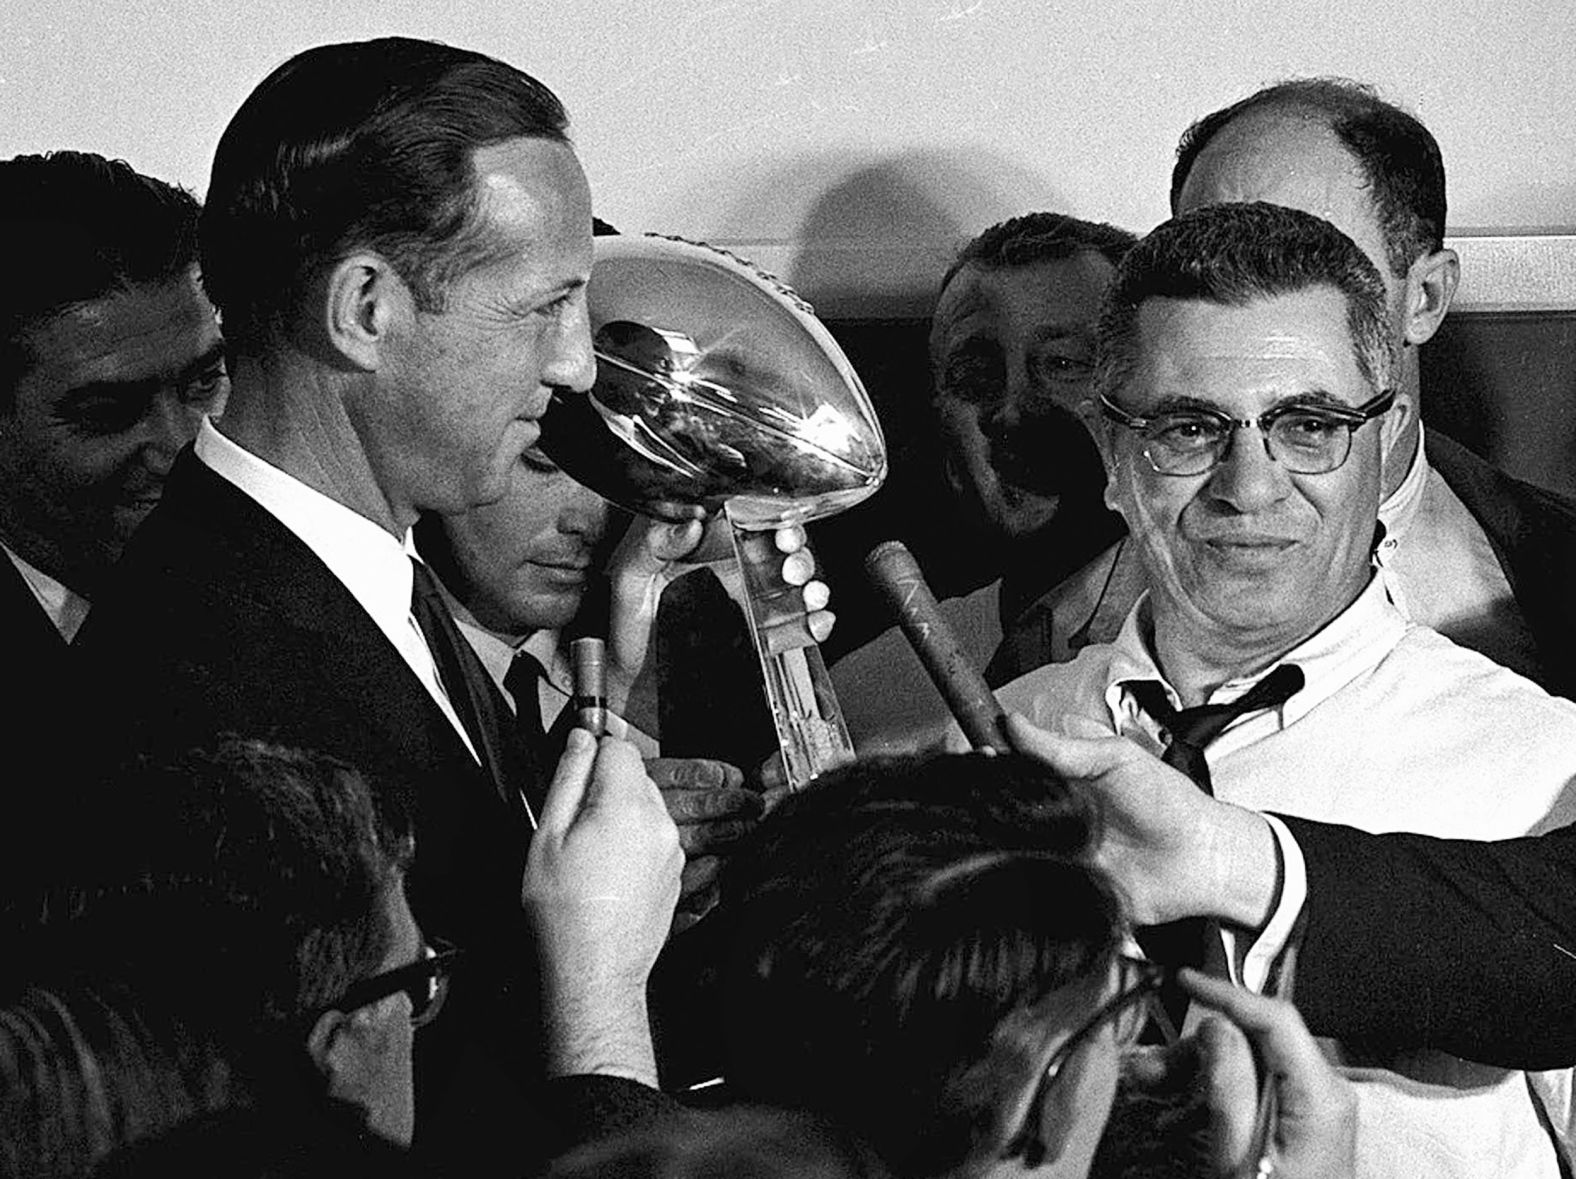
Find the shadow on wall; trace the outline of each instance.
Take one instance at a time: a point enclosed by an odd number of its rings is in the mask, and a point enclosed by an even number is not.
[[[769,242],[739,234],[740,252],[749,256],[751,246],[764,247],[758,260],[773,267],[826,318],[909,318],[929,315],[937,281],[959,246],[987,225],[1031,208],[1059,208],[1066,198],[1045,188],[1041,180],[1007,157],[987,151],[950,152],[920,151],[878,159],[850,152],[830,152],[787,160],[762,173],[719,218],[719,225],[743,228],[762,223],[761,209],[804,210],[796,227],[786,230],[787,241]]]

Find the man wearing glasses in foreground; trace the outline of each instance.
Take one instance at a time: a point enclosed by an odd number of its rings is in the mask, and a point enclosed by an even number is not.
[[[1148,589],[1113,643],[1089,647],[1073,663],[1042,668],[1002,689],[1002,704],[1045,728],[1080,736],[1117,733],[1155,750],[1224,802],[1368,829],[1481,839],[1514,837],[1569,822],[1576,761],[1576,707],[1404,618],[1372,571],[1384,467],[1416,406],[1390,383],[1394,362],[1380,277],[1356,246],[1326,222],[1299,212],[1261,204],[1215,206],[1169,221],[1138,245],[1120,270],[1101,325],[1096,434],[1108,471],[1107,495],[1140,545]],[[1567,1074],[1527,1074],[1475,1065],[1435,1052],[1351,1044],[1331,1048],[1359,1082],[1359,1168],[1375,1173],[1558,1175],[1556,1143],[1568,1131]],[[1227,926],[1218,947],[1252,987],[1266,984],[1275,952],[1291,938],[1305,876],[1296,846],[1274,819],[1285,883],[1256,940]],[[1140,902],[1136,919],[1158,923],[1199,911]]]
[[[451,971],[468,969],[462,955],[427,941],[412,914],[404,886],[415,848],[406,817],[341,760],[228,737],[211,749],[143,767],[120,781],[103,834],[66,853],[73,922],[44,925],[49,942],[38,953],[18,955],[34,972],[59,967],[113,983],[161,1050],[224,1062],[224,1074],[189,1077],[199,1108],[231,1107],[222,1118],[185,1131],[190,1150],[208,1143],[275,1152],[274,1159],[345,1157],[346,1173],[369,1173],[411,1140],[416,1117],[412,1065],[422,1028],[438,1015]],[[641,992],[676,903],[682,857],[656,787],[632,773],[639,754],[626,743],[573,731],[549,791],[518,894],[537,925],[544,1002],[586,1002],[574,993],[606,958],[622,957],[629,985]],[[536,1101],[487,1111],[515,1127],[516,1157],[492,1160],[504,1174],[520,1175],[583,1138],[671,1107],[657,1091],[621,1076],[560,1076],[535,1093]],[[603,1045],[611,1057],[652,1056],[647,1045]],[[448,1156],[435,1162],[472,1174],[468,1161]],[[522,1018],[535,1018],[534,995],[521,994]],[[560,1048],[548,1030],[549,1067]],[[608,922],[623,930],[617,951]],[[621,852],[606,853],[615,835]]]

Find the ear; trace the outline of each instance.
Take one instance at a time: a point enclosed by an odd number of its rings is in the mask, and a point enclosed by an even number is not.
[[[1086,398],[1079,402],[1076,408],[1077,415],[1091,435],[1100,454],[1106,477],[1103,499],[1106,506],[1115,512],[1120,510],[1116,501],[1116,478],[1120,468],[1120,457],[1116,450],[1114,440],[1114,426],[1104,418],[1094,398]]]
[[[364,1086],[366,1070],[368,1025],[360,1014],[328,1010],[317,1019],[307,1035],[306,1050],[318,1072],[324,1079],[326,1091],[333,1096],[353,1098]]]
[[[376,252],[362,251],[340,260],[327,275],[323,299],[324,331],[329,345],[353,366],[364,371],[376,370],[392,337],[413,320],[416,310],[414,295],[389,262]]]
[[[1401,440],[1407,436],[1417,413],[1417,406],[1413,393],[1406,388],[1397,388],[1397,395],[1391,408],[1380,421],[1381,454],[1383,463],[1388,466],[1391,462]]]
[[[1417,258],[1408,272],[1402,325],[1404,342],[1415,347],[1427,342],[1437,331],[1450,307],[1459,283],[1459,259],[1454,250],[1443,249]]]

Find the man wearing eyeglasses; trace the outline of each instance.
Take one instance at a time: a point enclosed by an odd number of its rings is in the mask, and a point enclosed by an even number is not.
[[[151,762],[126,773],[103,808],[103,829],[61,835],[76,884],[44,929],[47,952],[16,955],[33,972],[65,965],[113,987],[162,1051],[196,1044],[225,1063],[231,1102],[282,1140],[303,1149],[344,1142],[347,1174],[371,1174],[385,1144],[411,1145],[419,1101],[414,1065],[455,976],[462,988],[480,963],[428,935],[413,914],[406,890],[420,837],[397,801],[381,799],[354,768],[335,758],[232,737],[167,761]],[[455,1150],[422,1157],[441,1174],[523,1174],[572,1141],[669,1109],[668,1101],[617,1064],[655,1071],[649,1035],[581,1041],[571,1007],[614,1001],[643,1010],[645,977],[661,947],[677,896],[682,856],[658,790],[631,771],[641,764],[632,745],[574,730],[553,781],[518,889],[540,939],[549,1082],[522,1100],[516,1090],[500,1090],[476,1116],[505,1118],[511,1130],[508,1157],[472,1157]],[[612,1066],[604,1076],[577,1075],[591,1053]],[[522,1019],[537,1017],[537,995],[516,994]],[[622,964],[616,975],[599,968],[609,961]]]
[[[1115,732],[1164,755],[1217,798],[1247,807],[1360,827],[1482,839],[1512,837],[1569,821],[1576,803],[1576,705],[1406,619],[1374,564],[1382,489],[1416,405],[1406,388],[1393,388],[1394,359],[1381,279],[1357,246],[1324,220],[1278,205],[1217,205],[1168,221],[1137,246],[1120,267],[1101,325],[1096,435],[1107,467],[1107,501],[1127,520],[1149,587],[1112,643],[1087,647],[1072,663],[1042,668],[1004,688],[1001,702],[1043,727],[1077,735]],[[1361,1073],[1359,1156],[1374,1173],[1558,1175],[1558,1156],[1522,1073],[1467,1064],[1439,1053],[1336,1050]],[[1225,930],[1226,960],[1254,986],[1265,985],[1272,952],[1287,942],[1303,879],[1298,851],[1273,819],[1286,863],[1286,894],[1254,943]],[[1532,1077],[1560,1133],[1569,1119],[1552,1096],[1568,1077]],[[1139,920],[1166,920],[1177,913],[1139,912]]]

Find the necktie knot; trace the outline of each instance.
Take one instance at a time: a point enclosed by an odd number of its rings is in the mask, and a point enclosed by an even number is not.
[[[1182,770],[1209,794],[1212,790],[1204,749],[1236,719],[1249,713],[1280,706],[1304,686],[1305,678],[1300,666],[1283,664],[1261,680],[1235,701],[1224,704],[1177,709],[1171,705],[1163,685],[1156,680],[1130,681],[1125,686],[1141,709],[1167,731],[1169,744],[1163,761]]]

